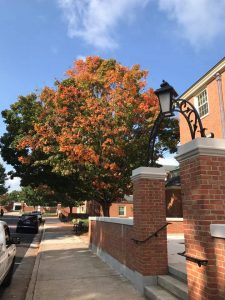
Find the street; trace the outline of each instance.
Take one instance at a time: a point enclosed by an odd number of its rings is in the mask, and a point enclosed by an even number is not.
[[[25,299],[26,292],[32,272],[38,250],[38,243],[40,242],[42,231],[42,224],[39,228],[39,234],[27,233],[16,233],[16,226],[19,219],[19,215],[12,214],[8,214],[1,217],[0,220],[5,221],[8,225],[10,229],[11,236],[15,236],[20,238],[20,244],[16,245],[17,250],[16,255],[16,259],[14,269],[14,274],[10,286],[6,288],[0,287],[0,299],[9,299],[11,298],[20,300]],[[21,272],[16,272],[18,266],[21,266]]]

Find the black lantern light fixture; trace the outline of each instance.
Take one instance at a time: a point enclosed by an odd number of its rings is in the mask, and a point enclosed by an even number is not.
[[[167,82],[163,80],[162,85],[161,83],[160,88],[155,91],[155,94],[158,96],[159,100],[161,113],[165,115],[163,116],[172,116],[173,112],[172,114],[173,99],[178,96],[178,95],[174,88],[167,83]]]
[[[147,161],[147,166],[155,166],[154,155],[154,148],[159,128],[162,122],[165,117],[170,117],[174,115],[174,112],[178,112],[183,115],[188,124],[192,140],[196,138],[196,132],[199,132],[201,137],[208,137],[213,138],[215,134],[211,133],[207,135],[205,134],[206,128],[204,128],[202,124],[201,119],[194,105],[187,100],[178,98],[176,98],[178,95],[174,88],[167,83],[164,79],[160,87],[155,92],[159,100],[160,106],[160,112],[151,130],[149,138],[148,152]]]

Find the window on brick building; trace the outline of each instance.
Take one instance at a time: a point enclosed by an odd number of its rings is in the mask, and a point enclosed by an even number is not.
[[[203,90],[197,97],[198,112],[199,112],[200,117],[203,117],[207,115],[209,111],[208,101],[207,92],[206,90]]]
[[[125,206],[119,206],[118,211],[119,216],[125,216],[126,212],[125,210]]]

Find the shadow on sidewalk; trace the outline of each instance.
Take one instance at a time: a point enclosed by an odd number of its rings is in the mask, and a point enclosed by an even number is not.
[[[41,252],[40,262],[37,275],[33,300],[42,299],[40,300],[63,299],[70,300],[74,299],[78,300],[101,299],[130,299],[144,299],[134,288],[130,282],[103,262],[86,247],[82,247],[83,243],[77,240],[73,247],[71,244],[65,244],[66,247],[58,250],[44,248]],[[57,248],[57,240],[54,241]],[[50,242],[47,239],[47,244]],[[66,249],[68,246],[71,249]]]
[[[62,222],[61,224],[60,220],[58,223],[52,224],[45,224],[45,233],[52,233],[52,240],[53,238],[57,239],[61,239],[63,237],[79,237],[85,244],[89,243],[88,231],[80,234],[76,234],[74,230],[74,225],[70,223],[66,223],[66,224]],[[58,238],[57,236],[58,234]]]

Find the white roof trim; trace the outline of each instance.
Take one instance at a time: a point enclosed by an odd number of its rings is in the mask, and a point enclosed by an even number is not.
[[[225,69],[225,58],[223,58],[223,59],[201,78],[195,83],[185,92],[180,96],[180,98],[188,100],[198,93],[201,89],[205,88],[208,83],[213,80],[216,74],[218,73],[222,73]]]

